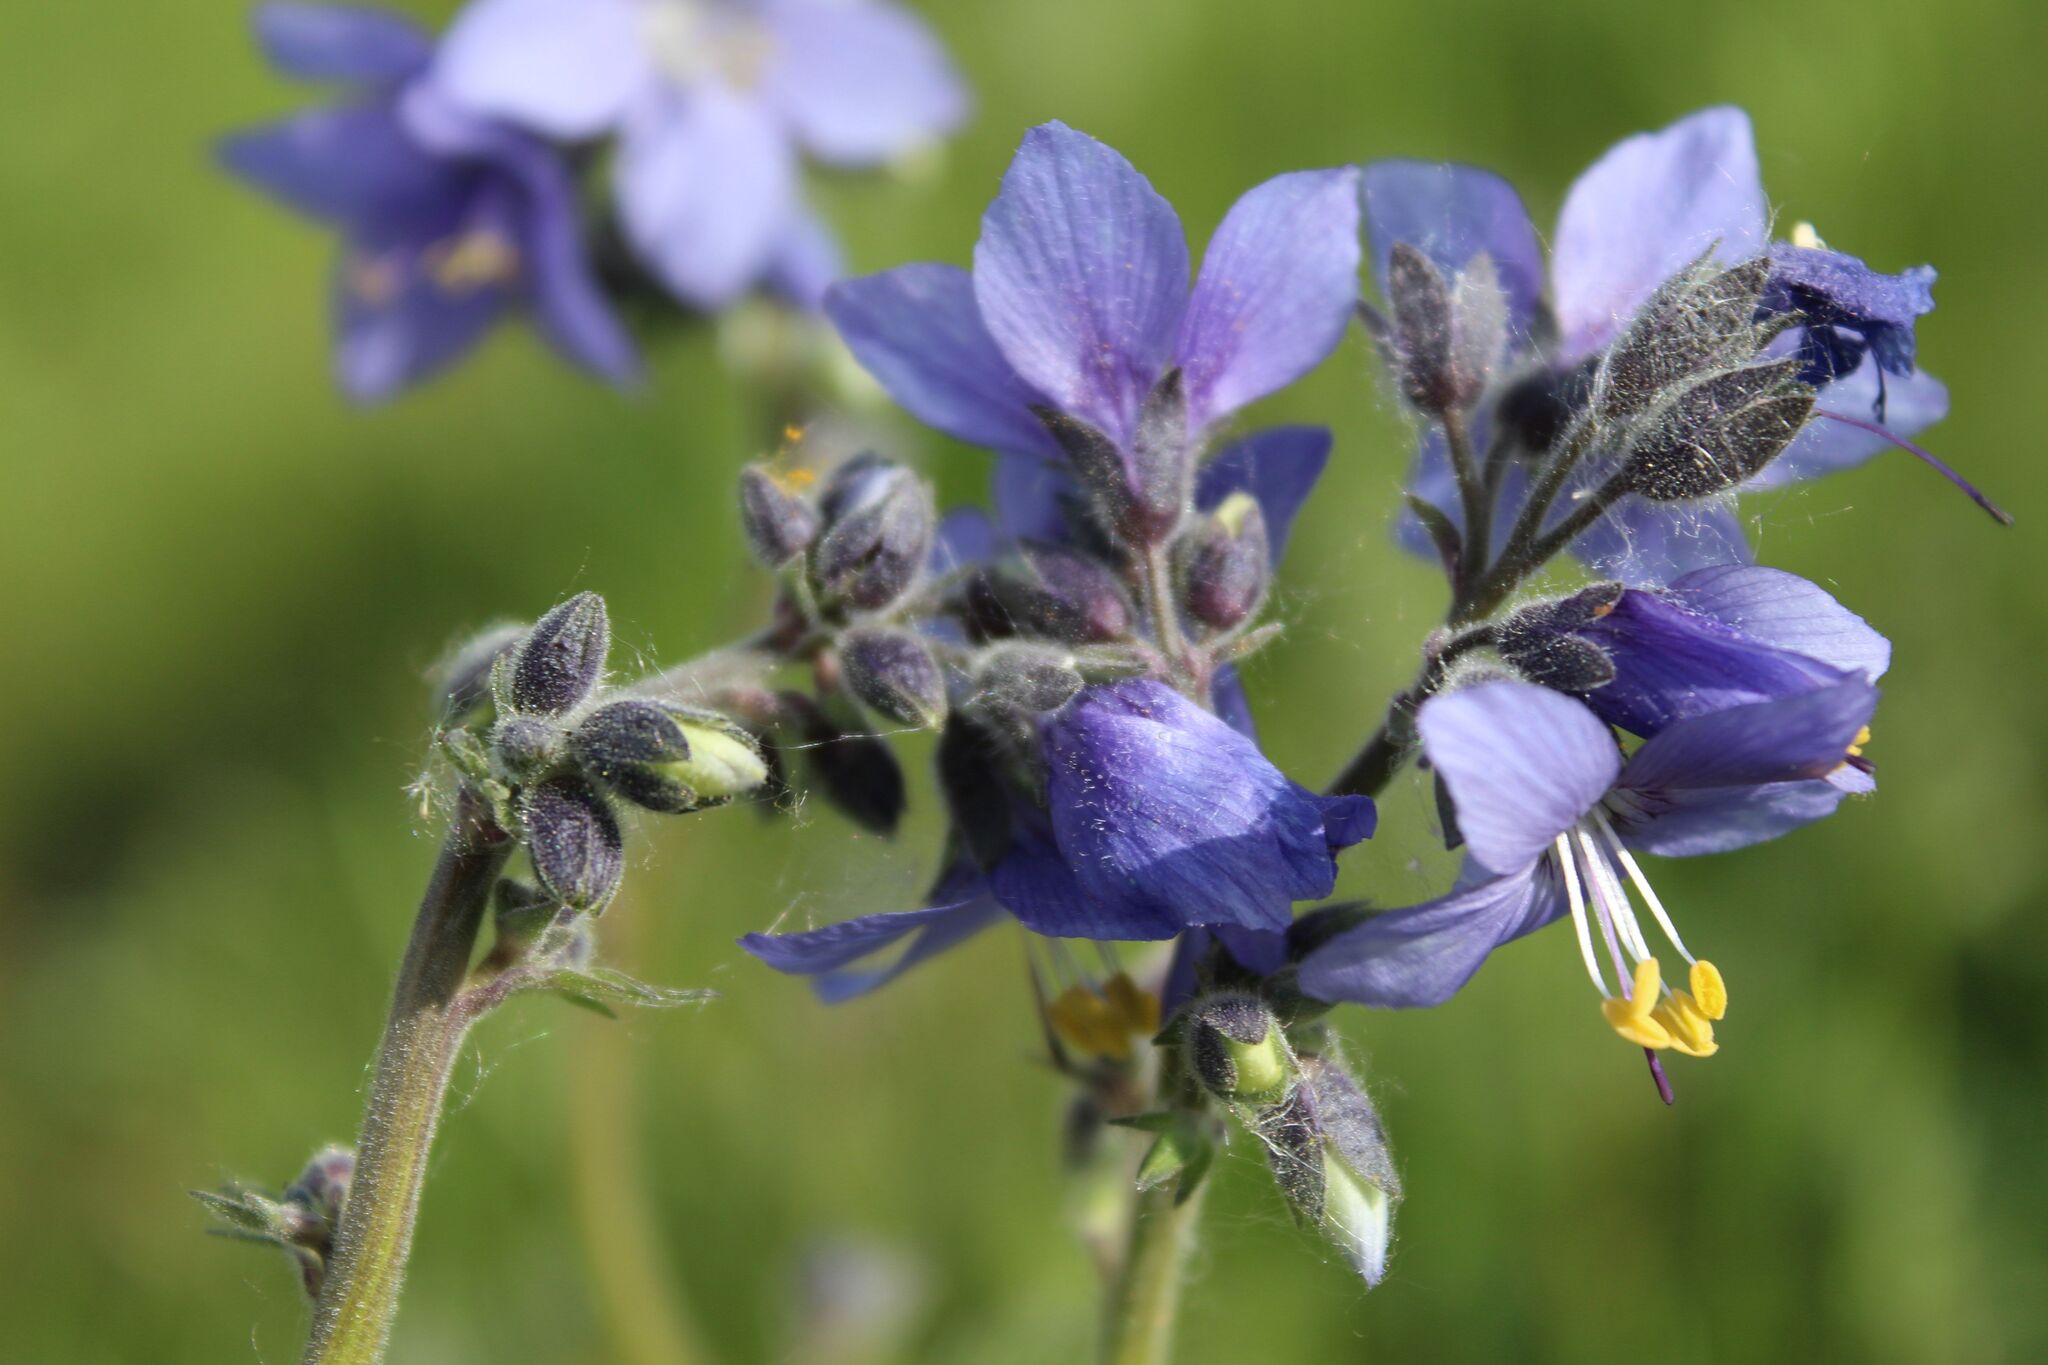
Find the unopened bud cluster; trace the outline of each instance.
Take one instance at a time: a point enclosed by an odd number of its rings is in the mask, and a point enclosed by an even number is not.
[[[1377,1112],[1359,1084],[1334,1056],[1297,1048],[1278,1009],[1264,997],[1247,991],[1221,990],[1192,1001],[1181,1020],[1181,1035],[1191,1073],[1265,1149],[1277,1186],[1298,1220],[1329,1237],[1368,1285],[1377,1284],[1386,1271],[1393,1204],[1401,1197],[1399,1181]],[[1154,1183],[1198,1160],[1201,1134],[1183,1118],[1152,1124],[1160,1134],[1141,1165],[1140,1183]]]
[[[452,720],[443,745],[466,779],[489,796],[501,821],[523,840],[540,893],[548,905],[578,912],[600,912],[617,891],[624,870],[624,842],[615,801],[670,815],[717,805],[763,786],[769,773],[758,744],[743,727],[720,713],[659,700],[606,694],[604,679],[611,638],[604,600],[587,591],[567,600],[524,631],[495,629],[463,648],[443,678],[444,713]]]

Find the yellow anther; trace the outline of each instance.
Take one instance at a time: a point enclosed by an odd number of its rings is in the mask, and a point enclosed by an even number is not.
[[[1691,995],[1701,1013],[1709,1020],[1720,1020],[1725,1016],[1728,1000],[1727,990],[1722,975],[1712,963],[1703,959],[1693,963],[1688,977]]]
[[[1660,1002],[1653,1011],[1653,1017],[1669,1035],[1674,1049],[1692,1057],[1709,1057],[1719,1049],[1714,1039],[1712,1026],[1690,994],[1679,990]]]
[[[1160,1025],[1160,1002],[1156,996],[1136,985],[1126,973],[1118,972],[1105,983],[1104,997],[1118,1024],[1130,1035],[1149,1038],[1158,1032]]]
[[[1078,1049],[1091,1054],[1121,1060],[1130,1057],[1129,1034],[1121,1025],[1110,1003],[1093,989],[1078,985],[1069,988],[1048,1006],[1047,1013],[1055,1032],[1064,1040]]]
[[[1602,1001],[1603,1013],[1611,1027],[1625,1040],[1640,1046],[1660,1050],[1674,1046],[1671,1035],[1664,1025],[1656,1020],[1649,1009],[1637,1010],[1637,1002],[1615,997]]]
[[[423,255],[423,262],[437,286],[450,293],[470,292],[480,288],[512,282],[518,275],[520,258],[516,247],[498,233],[478,229],[438,242]]]
[[[785,442],[792,445],[798,443],[803,438],[804,430],[802,426],[794,424],[788,424],[783,428],[782,435]]]
[[[794,466],[784,469],[769,469],[769,477],[785,491],[793,494],[802,492],[816,482],[817,475],[812,469]]]
[[[1872,732],[1868,725],[1861,727],[1845,753],[1850,756],[1861,756],[1864,746],[1871,742]]]
[[[1792,246],[1808,249],[1826,249],[1825,243],[1812,223],[1807,221],[1799,221],[1792,226],[1789,239]]]
[[[1603,1013],[1610,1025],[1623,1038],[1640,1046],[1661,1049],[1673,1046],[1669,1030],[1654,1017],[1661,990],[1661,970],[1655,958],[1645,958],[1637,963],[1633,973],[1632,992],[1628,998],[1609,998],[1602,1002]]]

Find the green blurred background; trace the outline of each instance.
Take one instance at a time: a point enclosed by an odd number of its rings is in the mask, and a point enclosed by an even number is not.
[[[1885,793],[1775,847],[1659,869],[1659,887],[1733,984],[1720,1057],[1675,1065],[1677,1108],[1656,1104],[1639,1059],[1604,1030],[1568,941],[1545,934],[1506,953],[1446,1010],[1348,1019],[1409,1181],[1391,1279],[1373,1295],[1280,1214],[1254,1151],[1227,1155],[1194,1271],[1182,1360],[2021,1361],[2048,1358],[2047,929],[2040,663],[2047,606],[2036,385],[2047,371],[2042,9],[2028,2],[1675,6],[931,0],[924,5],[978,90],[977,118],[930,177],[824,187],[857,269],[967,256],[980,210],[1024,127],[1055,115],[1116,144],[1178,205],[1199,241],[1238,192],[1274,172],[1393,154],[1475,160],[1509,172],[1547,223],[1573,173],[1615,138],[1719,100],[1752,110],[1775,204],[1886,269],[1931,259],[1943,274],[1921,355],[1955,395],[1935,445],[2020,515],[2003,533],[1905,457],[1751,504],[1764,559],[1826,583],[1898,642],[1875,747]],[[387,985],[435,839],[404,796],[427,734],[421,672],[462,628],[598,588],[625,649],[674,659],[746,628],[761,599],[729,505],[734,470],[768,438],[704,332],[662,341],[645,396],[626,401],[561,369],[519,332],[386,411],[351,411],[327,383],[326,240],[216,174],[207,140],[304,99],[264,73],[232,2],[13,6],[0,64],[12,130],[0,144],[0,630],[0,1360],[38,1362],[294,1360],[304,1314],[283,1258],[207,1238],[187,1187],[289,1177],[316,1143],[350,1135]],[[1016,934],[996,932],[875,999],[830,1012],[732,947],[738,932],[910,905],[931,862],[937,817],[923,785],[906,832],[885,844],[815,806],[794,822],[733,811],[646,826],[627,896],[605,922],[614,955],[646,977],[725,992],[704,1011],[607,1023],[545,1001],[516,1006],[482,1028],[435,1164],[396,1360],[680,1363],[666,1326],[686,1299],[704,1344],[731,1361],[829,1358],[799,1339],[804,1266],[827,1246],[906,1301],[907,1336],[877,1358],[964,1362],[1068,1361],[1093,1338],[1093,1273],[1067,1227],[1055,1142],[1062,1090],[1039,1060]],[[1339,454],[1298,535],[1280,611],[1291,628],[1252,676],[1275,760],[1314,784],[1371,723],[1441,605],[1439,584],[1384,534],[1409,442],[1358,341],[1255,417],[1332,423]],[[1396,900],[1442,885],[1419,791],[1408,787],[1345,885]],[[982,461],[906,425],[899,446],[971,497]]]

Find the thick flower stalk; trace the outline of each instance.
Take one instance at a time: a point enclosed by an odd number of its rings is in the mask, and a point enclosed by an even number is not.
[[[307,1365],[363,1365],[381,1360],[395,1318],[441,1108],[463,1040],[476,1021],[515,995],[550,992],[596,1006],[675,1006],[704,996],[645,985],[594,962],[594,922],[618,890],[625,866],[619,803],[669,815],[704,810],[759,790],[770,779],[767,759],[756,736],[721,712],[631,697],[605,685],[610,626],[602,599],[588,592],[563,603],[529,628],[503,628],[480,635],[452,659],[438,688],[444,717],[438,748],[455,790],[450,827],[400,969],[355,1149],[322,1158],[278,1201],[241,1188],[203,1197],[237,1233],[285,1246],[297,1257],[314,1310]],[[488,951],[477,951],[486,923],[493,933]]]

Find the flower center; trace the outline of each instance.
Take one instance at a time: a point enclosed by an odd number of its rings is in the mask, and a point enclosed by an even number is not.
[[[520,257],[517,247],[502,235],[490,229],[474,229],[433,244],[422,256],[422,264],[435,285],[446,293],[461,294],[513,282],[519,274]]]
[[[653,0],[645,7],[644,34],[659,68],[672,85],[686,88],[713,79],[735,90],[747,90],[758,84],[775,46],[769,27],[741,11],[739,6],[714,0]]]
[[[1610,1026],[1625,1040],[1654,1051],[1670,1049],[1695,1057],[1711,1056],[1717,1049],[1711,1022],[1723,1018],[1727,1005],[1726,983],[1710,961],[1693,958],[1635,859],[1615,833],[1605,814],[1597,809],[1556,839],[1552,853],[1565,886],[1582,960],[1602,999],[1602,1011]],[[1624,873],[1671,945],[1689,965],[1687,989],[1674,989],[1663,982],[1661,964],[1651,951],[1620,873]],[[1611,968],[1616,989],[1610,991],[1593,941],[1595,924]]]

